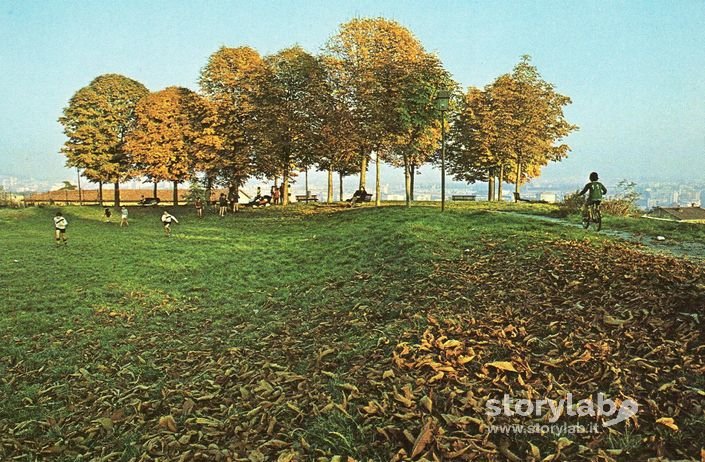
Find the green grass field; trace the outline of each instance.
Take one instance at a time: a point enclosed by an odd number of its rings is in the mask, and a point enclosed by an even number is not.
[[[445,214],[428,205],[349,208],[323,205],[247,210],[221,219],[211,214],[200,220],[189,207],[168,208],[179,220],[170,238],[163,235],[157,209],[130,208],[130,228],[103,222],[100,207],[63,207],[69,223],[67,247],[53,244],[52,207],[0,211],[0,460],[136,460],[419,460],[539,460],[554,454],[556,460],[639,460],[659,456],[698,460],[705,423],[705,344],[701,322],[705,321],[705,272],[696,262],[644,252],[640,247],[576,227],[522,218],[521,213],[551,214],[550,206],[495,205],[479,204],[451,205]],[[585,397],[599,391],[621,399],[631,397],[642,405],[639,416],[597,435],[502,435],[487,433],[490,422],[481,407],[488,396],[511,391],[517,396],[555,397],[568,390]],[[494,368],[496,361],[511,362],[514,371]],[[684,239],[702,236],[699,228],[679,236]],[[641,225],[615,220],[622,229]],[[667,425],[661,418],[673,418],[678,431]],[[520,214],[495,214],[496,208]]]

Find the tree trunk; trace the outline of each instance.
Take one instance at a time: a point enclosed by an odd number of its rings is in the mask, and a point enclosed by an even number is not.
[[[228,191],[229,207],[231,212],[235,212],[238,211],[238,202],[237,198],[239,190],[240,183],[239,178],[236,177],[233,182],[228,185]]]
[[[410,190],[409,195],[410,195],[409,199],[410,201],[414,201],[414,194],[415,178],[415,174],[416,166],[413,164],[411,164],[410,169]]]
[[[406,207],[410,207],[411,195],[411,173],[410,171],[411,167],[408,162],[408,158],[405,154],[404,159],[404,164],[405,186],[405,199]]]
[[[494,168],[489,168],[488,171],[488,201],[492,202],[493,200],[494,202],[495,190],[495,183]]]
[[[333,200],[333,172],[332,168],[328,168],[328,174],[327,195],[327,202],[332,204]]]
[[[339,172],[339,191],[340,195],[339,198],[340,202],[343,202],[344,200],[344,189],[343,184],[344,176],[343,172]]]
[[[306,168],[305,173],[305,190],[306,202],[308,205],[309,193],[308,174],[308,168]]]
[[[504,165],[500,165],[498,178],[497,191],[497,200],[501,202],[502,200],[503,202],[503,190],[504,174],[504,170],[505,166]]]
[[[376,165],[375,188],[375,206],[378,207],[381,205],[381,188],[380,179],[381,181],[380,157],[379,150],[376,153]]]
[[[367,165],[368,161],[367,154],[365,153],[362,158],[359,185],[358,189],[366,188],[366,183]]]
[[[114,206],[119,208],[120,204],[120,187],[119,182],[115,182],[114,185]]]
[[[520,161],[518,161],[517,164],[516,176],[515,193],[515,202],[518,202],[521,180],[522,167]]]
[[[178,181],[174,180],[176,181],[173,181],[173,205],[176,206],[178,205]]]
[[[238,213],[239,209],[239,196],[241,181],[240,177],[235,177],[235,189],[234,194],[235,200],[233,206],[233,211]]]
[[[98,196],[99,200],[99,203],[102,208],[103,204],[103,182],[101,181],[99,181],[99,192]]]
[[[285,168],[283,173],[282,192],[282,205],[286,206],[289,202],[289,184],[288,177],[289,175],[288,168]]]
[[[80,170],[81,169],[77,168],[77,180],[79,200],[79,205],[83,206],[82,192],[81,183],[81,179]]]
[[[212,192],[213,179],[209,176],[206,177],[205,192],[205,197],[204,199],[206,203],[206,208],[208,211],[208,207],[210,203]]]
[[[157,191],[158,183],[155,179],[153,186],[153,198],[157,198],[158,197],[157,194],[158,194]]]

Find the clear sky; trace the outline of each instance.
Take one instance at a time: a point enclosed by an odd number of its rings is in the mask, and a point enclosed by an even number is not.
[[[316,53],[341,24],[354,17],[384,17],[398,21],[412,31],[430,51],[436,52],[461,86],[484,86],[501,74],[509,72],[523,54],[530,54],[543,77],[574,101],[565,114],[581,129],[567,140],[573,149],[568,159],[545,170],[546,178],[584,178],[591,169],[600,171],[603,177],[702,177],[705,167],[705,0],[621,1],[468,1],[382,1],[209,1],[175,0],[67,1],[0,0],[0,173],[59,180],[73,178],[58,151],[65,139],[57,120],[72,94],[102,73],[119,73],[140,81],[153,91],[175,84],[196,89],[199,71],[218,47],[249,45],[265,55],[296,44]]]

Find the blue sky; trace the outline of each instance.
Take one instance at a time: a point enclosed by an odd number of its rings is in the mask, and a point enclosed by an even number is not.
[[[218,47],[249,45],[265,55],[296,44],[316,53],[341,24],[354,17],[387,17],[409,28],[429,50],[437,53],[461,86],[484,86],[502,73],[509,72],[523,54],[530,54],[543,77],[574,101],[565,114],[581,129],[567,140],[573,149],[569,159],[545,169],[545,178],[583,178],[592,170],[600,171],[603,177],[702,177],[705,162],[705,2],[689,0],[665,1],[310,1],[62,1],[0,0],[0,173],[55,179],[73,178],[58,151],[65,140],[57,120],[72,94],[103,73],[119,73],[140,81],[153,91],[175,84],[196,89],[199,71]]]

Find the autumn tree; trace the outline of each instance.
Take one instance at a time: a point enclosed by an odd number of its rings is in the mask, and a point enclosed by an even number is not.
[[[126,138],[135,126],[135,108],[138,102],[149,93],[145,86],[136,81],[118,74],[106,74],[96,78],[87,86],[80,89],[73,95],[59,120],[64,127],[64,132],[68,138],[61,151],[67,158],[66,166],[82,169],[83,175],[91,181],[100,183],[100,200],[102,204],[102,183],[113,182],[115,186],[115,204],[120,205],[119,183],[131,177],[134,172],[125,146]]]
[[[470,182],[488,181],[488,200],[502,199],[502,186],[504,182],[514,182],[518,193],[520,184],[528,179],[539,175],[542,167],[551,161],[559,161],[567,155],[570,147],[559,142],[577,127],[568,123],[563,114],[563,107],[570,103],[570,99],[555,92],[554,86],[542,80],[535,67],[531,65],[529,57],[525,55],[511,74],[502,75],[482,90],[474,88],[468,90],[451,125],[448,159],[449,170],[457,180]]]
[[[380,18],[372,19],[367,18],[353,20],[341,26],[338,32],[326,45],[325,51],[332,74],[345,93],[344,97],[358,133],[358,153],[360,160],[360,188],[366,184],[367,161],[372,152],[377,152],[379,165],[379,154],[388,151],[393,140],[404,132],[406,127],[402,119],[405,100],[404,83],[416,71],[426,55],[419,41],[405,28],[395,22]],[[377,196],[379,200],[379,183]]]
[[[435,98],[439,89],[453,90],[456,85],[435,55],[425,54],[415,65],[415,71],[407,74],[400,84],[401,96],[397,110],[399,115],[399,130],[390,143],[388,160],[394,165],[403,168],[405,173],[405,186],[407,207],[413,199],[413,184],[417,168],[432,158],[437,151],[441,138],[441,131],[439,115],[435,102]]]
[[[325,94],[325,75],[319,60],[299,47],[295,46],[265,58],[265,70],[262,74],[258,86],[258,93],[254,110],[257,122],[257,145],[256,160],[258,171],[270,178],[281,175],[283,181],[282,204],[287,205],[289,180],[293,172],[315,164],[317,154],[314,149],[321,144],[321,129],[324,107],[321,96]]]
[[[564,107],[571,103],[570,98],[556,92],[554,85],[543,80],[535,66],[531,65],[530,56],[524,55],[511,74],[501,76],[489,86],[499,142],[502,146],[502,154],[510,158],[503,160],[502,165],[512,164],[513,168],[507,174],[507,181],[515,183],[515,193],[518,194],[521,183],[540,174],[541,168],[553,161],[559,161],[566,157],[570,150],[569,146],[561,141],[578,127],[566,121],[563,111]]]
[[[216,182],[228,187],[231,193],[236,192],[247,179],[255,173],[254,159],[256,144],[255,136],[257,132],[258,123],[254,115],[255,100],[265,67],[261,56],[253,49],[249,47],[228,48],[223,47],[209,57],[208,62],[201,72],[199,85],[215,111],[215,122],[212,126],[214,135],[220,140],[219,149],[202,150],[198,156],[198,170],[205,172],[207,195],[210,199],[210,189]]]
[[[499,149],[491,102],[488,92],[471,86],[461,99],[458,109],[452,118],[450,125],[448,146],[446,158],[448,171],[456,181],[463,181],[469,183],[488,181],[488,200],[493,201],[495,197],[495,180],[500,162]]]
[[[131,154],[133,162],[141,174],[150,178],[155,182],[170,181],[174,184],[173,197],[174,206],[178,204],[178,184],[188,179],[192,176],[196,154],[200,148],[200,142],[204,136],[202,117],[207,116],[208,112],[200,96],[185,88],[177,87],[169,87],[164,90],[150,94],[137,104],[135,128],[128,139],[127,148]]]
[[[319,171],[327,171],[328,176],[327,187],[327,202],[333,202],[334,192],[334,173],[338,174],[340,181],[339,198],[343,201],[343,178],[348,175],[359,173],[358,157],[357,152],[359,143],[356,138],[358,135],[353,118],[345,99],[345,93],[339,82],[331,72],[334,68],[328,61],[329,57],[321,56],[320,60],[324,77],[322,91],[319,96],[321,106],[319,144],[315,146],[316,154],[315,160]]]

